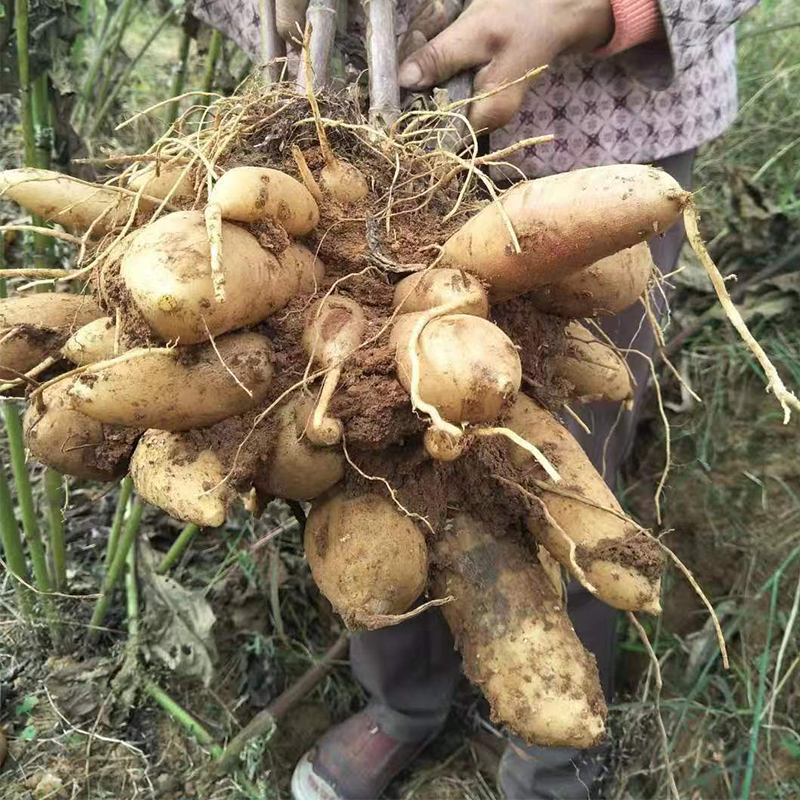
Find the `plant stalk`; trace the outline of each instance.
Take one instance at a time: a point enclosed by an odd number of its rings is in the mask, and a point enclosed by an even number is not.
[[[218,758],[222,753],[222,749],[215,744],[211,734],[174,700],[152,681],[147,681],[144,686],[145,693],[149,696],[176,721],[189,731],[201,745],[208,747],[213,755]]]
[[[44,476],[44,485],[48,506],[49,528],[49,552],[51,564],[51,583],[56,591],[62,591],[66,585],[66,551],[64,535],[64,518],[63,509],[64,501],[63,480],[61,474],[50,468],[46,468]]]
[[[110,603],[115,588],[120,578],[130,550],[136,537],[144,507],[144,503],[137,499],[132,505],[126,522],[124,531],[109,568],[106,573],[100,595],[95,606],[89,628],[88,639],[90,643],[96,640]]]
[[[157,574],[161,575],[165,574],[180,557],[199,531],[199,527],[194,524],[188,524],[184,528],[179,536],[173,543],[156,570]]]
[[[113,37],[109,37],[110,44],[104,53],[108,56],[105,67],[103,79],[99,89],[94,96],[95,104],[101,104],[107,95],[110,83],[115,69],[123,38],[128,29],[128,23],[134,4],[134,0],[124,0],[115,15],[116,26]]]
[[[135,55],[120,75],[95,117],[94,121],[85,137],[91,139],[103,123],[112,105],[121,89],[126,85],[128,78],[139,62],[161,31],[176,13],[176,8],[171,8],[159,21]]]
[[[179,64],[178,69],[173,78],[171,89],[171,96],[176,97],[183,92],[188,64],[188,60],[192,38],[184,27],[179,49]],[[169,127],[177,120],[180,109],[180,100],[175,100],[167,106],[166,122]]]
[[[24,158],[26,165],[34,165],[36,158],[35,139],[33,122],[31,88],[29,45],[29,5],[28,0],[15,0],[15,19],[17,54],[17,63],[20,98],[20,115],[24,144]]]
[[[32,563],[36,586],[41,595],[41,602],[53,639],[58,640],[58,626],[53,602],[49,595],[52,590],[45,553],[37,523],[32,491],[26,464],[22,426],[17,406],[11,401],[2,401],[2,412],[7,433],[12,472],[14,478],[24,533]]]
[[[396,45],[395,0],[362,0],[367,20],[366,40],[369,75],[369,93],[370,97],[369,120],[374,127],[389,129],[398,120],[400,113],[400,100],[398,50]]]
[[[311,0],[306,13],[307,25],[311,25],[311,32],[308,45],[312,74],[312,89],[317,92],[328,84],[332,53],[335,41],[338,0]],[[302,53],[297,80],[299,88],[305,91],[306,85],[305,53]]]
[[[272,0],[259,0],[260,40],[260,53],[261,63],[267,65],[266,77],[270,83],[275,83],[280,80],[283,66],[282,62],[277,64],[276,60],[286,56],[286,43],[278,34],[276,22],[276,3]]]
[[[125,581],[126,597],[127,626],[130,646],[138,651],[139,633],[139,598],[137,574],[137,557],[138,553],[136,542],[134,542],[128,552],[126,559]]]
[[[116,552],[117,547],[122,526],[133,487],[132,477],[128,476],[121,481],[119,494],[108,542],[106,549],[105,568],[108,570]]]
[[[43,72],[33,81],[31,102],[34,137],[34,162],[26,165],[48,170],[51,165],[51,157],[54,139],[54,133],[50,120],[50,106],[49,81],[47,72]],[[52,237],[38,233],[33,233],[34,249],[34,268],[43,269],[51,268],[54,258],[54,241]],[[47,221],[37,215],[32,216],[34,226],[45,226]],[[48,291],[47,287],[39,287],[43,291]]]
[[[286,714],[316,686],[328,673],[338,661],[346,655],[349,645],[349,633],[343,632],[320,660],[306,671],[297,681],[280,695],[265,709],[258,713],[244,729],[231,740],[220,756],[215,770],[219,774],[229,772],[238,764],[240,755],[248,741],[272,729],[282,717]]]
[[[30,583],[30,578],[27,567],[18,525],[14,514],[12,497],[6,476],[5,465],[0,462],[0,540],[8,568],[15,579],[14,582],[21,614],[26,621],[30,621],[32,609],[32,600],[30,592],[22,582]]]
[[[17,407],[12,401],[2,401],[2,411],[7,433],[11,464],[24,531],[30,552],[38,589],[45,593],[50,593],[52,589],[47,570],[45,553],[37,523],[32,491],[25,460],[24,441],[21,421]]]
[[[210,93],[212,89],[216,72],[217,63],[222,47],[222,35],[220,31],[215,29],[212,34],[210,41],[206,62],[203,84],[203,92]]]

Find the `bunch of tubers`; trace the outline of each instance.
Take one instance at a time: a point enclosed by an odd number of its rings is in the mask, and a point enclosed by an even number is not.
[[[663,559],[659,545],[625,513],[559,417],[565,402],[629,401],[634,391],[625,359],[584,320],[618,313],[642,298],[654,272],[647,241],[678,221],[690,198],[667,173],[643,165],[600,167],[518,184],[493,202],[472,191],[453,225],[433,202],[442,226],[420,232],[414,267],[389,267],[371,244],[370,210],[389,196],[396,205],[420,194],[414,181],[393,180],[395,158],[351,163],[354,151],[341,144],[334,171],[328,143],[316,157],[305,136],[287,157],[261,167],[229,158],[207,174],[187,156],[137,165],[112,184],[92,185],[41,170],[21,169],[0,173],[0,194],[86,238],[94,268],[84,292],[26,295],[0,301],[0,374],[6,392],[25,390],[30,398],[24,426],[31,457],[71,476],[109,481],[129,472],[141,497],[172,516],[202,526],[221,526],[237,498],[256,511],[272,497],[313,503],[305,530],[305,549],[317,585],[353,630],[401,621],[425,594],[441,603],[471,679],[483,689],[497,719],[529,742],[586,748],[602,737],[605,708],[594,659],[582,648],[565,613],[560,569],[544,569],[544,552],[603,601],[619,609],[658,613]],[[547,342],[517,341],[514,325],[502,324],[508,305],[549,332]],[[481,499],[491,495],[509,511],[502,524],[494,524]],[[358,438],[365,420],[384,435],[371,449]],[[536,365],[543,391],[522,378]],[[412,149],[405,162],[412,173],[421,153]],[[502,481],[485,465],[502,463]]]

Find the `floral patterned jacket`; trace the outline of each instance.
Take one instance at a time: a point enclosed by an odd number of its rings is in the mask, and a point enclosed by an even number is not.
[[[554,142],[520,150],[509,159],[530,178],[579,168],[614,163],[649,163],[696,147],[719,136],[733,121],[737,111],[734,22],[759,0],[612,0],[618,30],[610,45],[590,56],[557,59],[548,71],[533,84],[520,111],[511,123],[491,135],[492,149],[502,148],[524,138],[553,133]],[[195,13],[200,19],[221,30],[255,59],[259,50],[259,0],[195,0]],[[402,35],[415,7],[426,0],[399,0],[398,35]],[[649,6],[657,24],[637,24],[631,32],[624,23],[629,17],[647,16]],[[358,26],[357,12],[348,16]],[[357,0],[350,0],[353,12],[357,11]]]

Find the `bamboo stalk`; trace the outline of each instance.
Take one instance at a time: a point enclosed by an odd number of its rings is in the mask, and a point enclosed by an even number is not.
[[[174,700],[152,681],[147,681],[144,686],[145,693],[150,697],[177,722],[193,735],[201,745],[208,747],[214,757],[219,757],[222,753],[222,749],[214,743],[214,739],[210,733]]]
[[[119,24],[124,13],[126,3],[117,6],[113,13],[105,13],[102,25],[96,36],[94,56],[89,66],[79,94],[79,106],[72,117],[77,121],[79,112],[81,120],[85,121],[91,107],[93,98],[99,101],[100,94],[96,89],[106,57],[113,47],[118,47],[120,43],[117,37],[121,38],[124,33],[124,27]],[[108,81],[113,71],[112,65],[108,65],[103,80]],[[107,91],[107,82],[103,87]]]
[[[335,37],[338,0],[310,0],[306,14],[307,24],[311,26],[311,32],[308,46],[313,77],[312,86],[313,90],[317,92],[327,85],[329,77],[331,58]],[[305,62],[305,53],[302,53],[297,82],[302,91],[306,89],[306,70],[302,67]]]
[[[25,559],[22,542],[13,508],[13,502],[5,471],[5,465],[0,462],[0,538],[7,566],[14,578],[14,582],[21,614],[26,621],[31,621],[32,604],[30,592],[22,582],[30,584],[30,578]]]
[[[215,78],[217,62],[221,51],[223,38],[221,32],[215,29],[212,34],[207,55],[203,83],[203,91],[207,93],[211,92]]]
[[[280,695],[265,709],[257,714],[251,721],[227,746],[220,756],[215,770],[219,774],[231,771],[238,763],[241,752],[250,740],[272,729],[282,717],[286,714],[316,686],[328,673],[333,667],[335,662],[346,655],[349,645],[349,633],[343,632],[321,659],[311,667],[291,686]]]
[[[185,27],[183,28],[179,51],[179,62],[178,69],[173,78],[171,89],[171,96],[176,97],[183,93],[188,63],[188,58],[192,39]],[[172,125],[178,117],[180,109],[180,101],[175,99],[167,108],[165,120],[168,126]]]
[[[130,550],[136,537],[144,507],[143,502],[137,499],[132,505],[126,523],[124,531],[111,563],[106,573],[100,595],[95,606],[89,627],[88,639],[90,643],[96,640],[110,603],[115,588],[120,578]]]
[[[275,61],[285,56],[286,52],[286,42],[278,35],[276,20],[276,5],[275,0],[259,0],[260,40],[260,55],[262,64],[267,64],[266,75],[269,83],[275,83],[280,80],[282,71],[282,64]]]
[[[103,122],[119,92],[126,84],[129,76],[164,27],[175,14],[177,9],[171,8],[159,21],[150,33],[148,37],[120,75],[102,106],[96,115],[92,125],[87,133],[85,138],[92,138]]]
[[[104,53],[108,56],[102,82],[99,89],[94,96],[95,104],[101,104],[107,95],[109,87],[116,65],[124,34],[128,29],[128,21],[134,5],[134,0],[125,0],[114,15],[115,28],[114,35],[106,38],[111,42]]]
[[[183,553],[199,531],[199,527],[194,524],[187,524],[174,542],[162,560],[157,569],[156,572],[161,575],[165,574]]]
[[[56,591],[62,591],[66,585],[66,563],[67,559],[64,535],[64,520],[63,509],[64,497],[62,476],[53,469],[47,468],[44,477],[44,486],[48,505],[49,527],[49,552],[51,564],[51,583]]]
[[[20,118],[22,127],[24,143],[24,158],[26,165],[34,165],[36,156],[32,108],[29,45],[29,5],[28,0],[15,0],[15,19],[17,54],[17,63],[20,99]]]
[[[10,401],[2,401],[2,412],[6,428],[11,465],[24,533],[32,563],[36,587],[42,595],[41,601],[53,638],[58,639],[58,628],[53,601],[48,595],[52,590],[45,553],[36,519],[36,515],[31,486],[27,469],[21,420],[16,405]]]
[[[105,566],[107,571],[113,559],[117,548],[120,533],[133,487],[133,483],[132,478],[128,476],[121,481],[120,490],[106,550]]]
[[[362,0],[367,18],[367,27],[366,36],[369,79],[370,108],[369,115],[370,124],[376,127],[388,129],[396,122],[400,114],[400,90],[398,78],[399,69],[395,19],[395,0]]]
[[[128,551],[126,559],[125,584],[126,594],[126,606],[127,626],[130,646],[138,651],[139,635],[139,598],[137,574],[137,546],[135,541]]]

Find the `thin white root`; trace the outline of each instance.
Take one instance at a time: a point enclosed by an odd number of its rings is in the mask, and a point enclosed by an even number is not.
[[[210,249],[210,263],[215,302],[220,303],[225,300],[225,277],[222,267],[222,210],[220,205],[216,203],[210,203],[206,206],[204,214]]]
[[[660,698],[663,685],[660,664],[644,629],[632,612],[627,612],[628,619],[635,628],[647,652],[654,670],[656,685],[654,704],[656,718],[661,738],[664,763],[671,795],[674,800],[680,800],[680,794],[677,788],[670,760],[670,751],[669,740],[660,709]]]
[[[373,630],[385,627],[394,626],[419,615],[431,608],[441,606],[453,601],[455,597],[449,594],[448,596],[431,600],[411,610],[401,614],[392,615],[382,614],[374,614],[367,617],[360,617],[358,620],[359,627],[369,630]]]
[[[236,384],[251,398],[253,397],[252,391],[241,381],[224,360],[218,348],[215,340],[209,329],[204,316],[201,316],[203,324],[213,349],[218,359],[225,370],[233,379]]]
[[[561,482],[561,477],[554,467],[540,450],[531,443],[510,429],[503,427],[493,427],[489,428],[479,428],[471,429],[471,432],[481,436],[493,436],[500,435],[509,439],[532,455],[535,460],[540,464],[550,478],[556,483]]]
[[[363,478],[370,481],[382,483],[387,489],[393,502],[401,512],[410,518],[418,520],[426,526],[433,536],[436,536],[436,532],[427,518],[415,512],[408,510],[399,500],[395,490],[385,477],[369,475],[359,468],[352,460],[347,449],[346,438],[342,435],[342,447],[345,458],[349,465]]]
[[[419,394],[420,366],[417,345],[420,335],[427,324],[437,317],[443,316],[458,309],[463,302],[460,298],[433,308],[423,313],[412,329],[407,346],[411,369],[411,385],[410,394],[412,407],[416,410],[426,414],[430,417],[434,427],[444,431],[457,440],[464,434],[462,429],[444,420],[436,407],[424,401]]]
[[[13,389],[25,383],[34,383],[29,379],[34,379],[58,361],[58,357],[48,356],[37,365],[30,370],[24,373],[24,378],[21,377],[0,385],[0,393]]]
[[[588,434],[586,435],[591,435],[591,429],[569,405],[565,403],[563,408],[568,414],[579,426],[583,430]]]
[[[731,299],[723,278],[710,256],[700,236],[698,225],[699,215],[694,205],[690,203],[684,210],[684,221],[689,242],[709,276],[711,280],[719,300],[728,318],[748,348],[756,358],[764,371],[767,381],[766,390],[772,392],[783,408],[785,425],[791,419],[791,409],[800,410],[800,400],[786,387],[773,364],[758,342],[753,337],[739,311]]]
[[[311,419],[306,431],[307,438],[314,444],[320,446],[333,446],[342,440],[343,428],[341,422],[334,418],[327,416],[327,410],[331,399],[337,387],[342,371],[341,365],[332,367],[325,376],[320,394]]]

